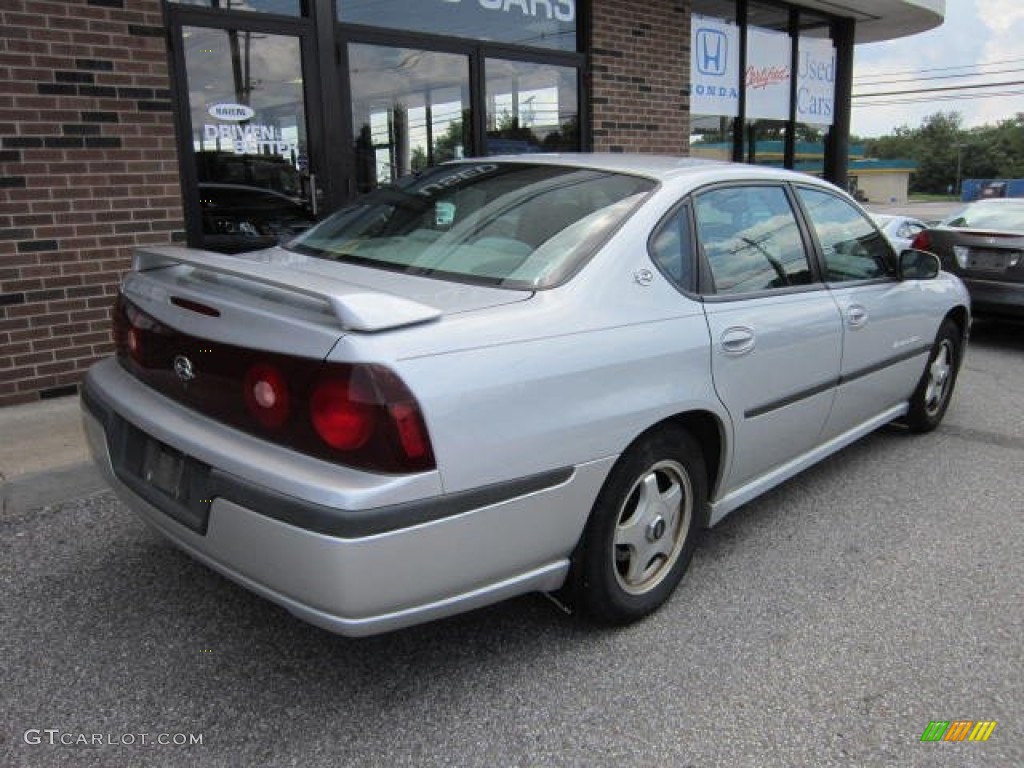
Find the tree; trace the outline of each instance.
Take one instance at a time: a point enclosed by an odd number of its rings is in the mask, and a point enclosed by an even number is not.
[[[867,156],[882,159],[911,159],[917,162],[917,170],[912,178],[911,192],[944,193],[957,183],[957,170],[959,162],[959,179],[1024,178],[1024,112],[997,124],[964,129],[962,115],[955,112],[945,113],[939,112],[925,118],[918,129],[900,125],[891,135],[864,141]]]
[[[962,147],[964,136],[962,125],[962,115],[956,112],[944,113],[940,112],[924,118],[916,143],[918,154],[916,158],[918,165],[911,187],[919,191],[931,193],[943,193],[956,187],[958,180],[958,168],[962,160]]]

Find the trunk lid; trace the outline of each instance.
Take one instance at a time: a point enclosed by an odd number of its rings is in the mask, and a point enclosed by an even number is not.
[[[956,267],[955,271],[966,276],[1018,282],[1024,281],[1024,235],[1016,232],[942,227],[929,231],[933,249],[947,261],[947,266]]]
[[[398,274],[307,257],[279,249],[235,256],[170,247],[138,250],[114,310],[114,333],[119,363],[136,378],[167,397],[223,423],[322,458],[354,462],[359,451],[334,450],[317,434],[310,416],[316,412],[317,389],[358,392],[360,407],[376,409],[375,423],[399,423],[408,439],[412,398],[390,374],[386,360],[325,361],[343,335],[384,333],[436,322],[447,315],[476,311],[529,298],[532,292],[482,287]],[[402,440],[380,438],[368,461],[387,472],[429,465],[433,457],[426,448],[404,463],[391,461],[391,446]]]

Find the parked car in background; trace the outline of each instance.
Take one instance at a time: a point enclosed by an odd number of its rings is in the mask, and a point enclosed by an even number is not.
[[[978,315],[1024,319],[1024,199],[996,198],[969,203],[933,228],[921,232],[913,242],[913,247],[933,252],[940,257],[944,269],[961,277],[970,293],[974,312]]]
[[[578,155],[468,159],[427,170],[345,207],[283,247],[234,256],[170,247],[138,250],[114,310],[117,355],[91,368],[82,395],[85,429],[98,464],[127,503],[147,522],[196,558],[314,624],[345,634],[363,636],[457,613],[526,592],[561,590],[563,598],[603,623],[633,622],[655,610],[671,595],[691,559],[701,529],[862,436],[895,419],[918,433],[938,427],[951,399],[970,321],[966,290],[930,253],[909,250],[897,258],[867,214],[846,193],[810,176],[776,169],[650,156]]]
[[[873,217],[897,253],[911,247],[911,243],[916,235],[929,227],[926,223],[916,218],[901,215],[873,214]]]
[[[999,198],[1007,197],[1008,185],[1008,181],[992,181],[983,185],[980,194],[980,198],[984,199]]]
[[[272,190],[243,185],[205,182],[199,184],[200,203],[203,223],[202,236],[204,248],[224,253],[237,253],[268,248],[290,239],[317,222],[302,201]]]

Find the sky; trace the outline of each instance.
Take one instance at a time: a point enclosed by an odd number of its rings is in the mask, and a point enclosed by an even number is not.
[[[1017,85],[949,92],[853,99],[851,133],[862,138],[891,134],[898,126],[919,127],[924,117],[939,112],[961,112],[965,128],[996,123],[1024,111],[1024,0],[946,0],[945,21],[940,27],[912,36],[886,42],[856,45],[853,94],[914,90],[984,83],[1021,83]],[[890,102],[929,98],[927,102],[894,104]],[[964,95],[1001,94],[990,98],[964,98]],[[973,77],[960,77],[969,72]]]

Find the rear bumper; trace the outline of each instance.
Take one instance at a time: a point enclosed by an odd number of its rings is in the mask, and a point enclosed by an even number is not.
[[[1024,284],[997,281],[962,278],[971,298],[972,312],[977,315],[995,315],[1018,318],[1024,318]]]
[[[194,414],[141,386],[112,361],[104,361],[91,369],[83,388],[83,425],[95,462],[122,499],[148,524],[198,560],[312,624],[349,636],[370,635],[451,615],[531,591],[550,591],[562,586],[569,568],[568,558],[582,532],[586,517],[613,458],[463,493],[442,494],[436,477],[394,478],[356,472],[264,445],[261,457],[259,441]],[[201,525],[181,514],[172,500],[126,472],[118,453],[123,430],[134,429],[185,454],[208,469],[209,496]],[[176,422],[185,418],[188,434],[175,432]],[[233,462],[245,456],[245,473]],[[434,489],[418,499],[409,496],[425,489]]]

